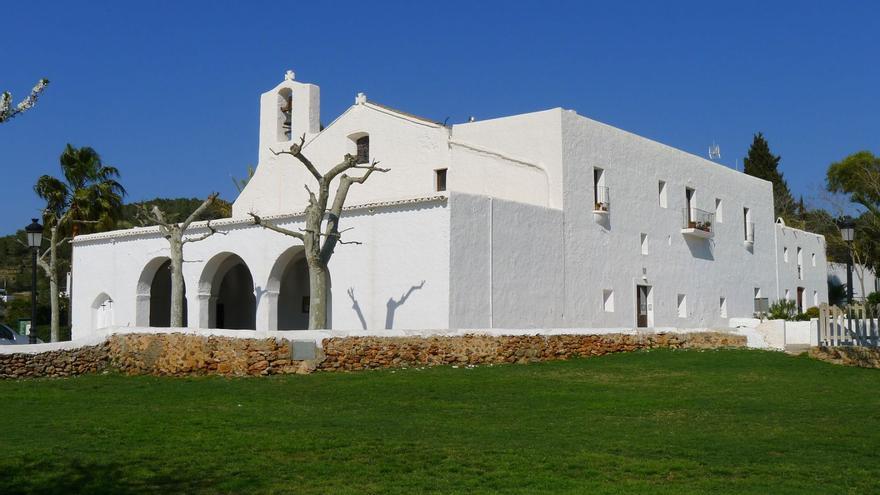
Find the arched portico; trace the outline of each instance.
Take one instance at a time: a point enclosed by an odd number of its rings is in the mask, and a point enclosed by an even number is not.
[[[264,311],[267,311],[268,330],[301,330],[308,329],[308,314],[310,289],[308,271],[303,246],[294,246],[285,251],[276,261],[271,271],[265,292],[262,297]]]
[[[253,280],[250,270],[242,258],[233,253],[225,252],[216,255],[206,264],[199,281],[199,328],[256,329],[256,299]]]
[[[145,267],[142,272],[137,285],[136,322],[137,326],[164,327],[170,327],[171,319],[171,259],[166,257],[159,257],[150,261]],[[184,284],[183,319],[183,326],[187,327],[187,311],[186,288]]]

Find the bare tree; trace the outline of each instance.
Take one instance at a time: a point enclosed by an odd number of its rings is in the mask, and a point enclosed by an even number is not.
[[[226,234],[213,228],[209,220],[206,226],[209,232],[193,237],[186,237],[186,233],[192,223],[213,204],[219,193],[212,193],[206,200],[181,223],[176,223],[169,220],[164,212],[157,205],[150,208],[141,205],[139,212],[139,216],[148,223],[158,225],[160,232],[169,243],[171,276],[171,310],[170,327],[183,327],[184,282],[182,270],[183,262],[183,246],[188,243],[201,241],[217,233]]]
[[[342,241],[341,236],[346,230],[339,230],[340,217],[350,188],[353,184],[363,184],[373,172],[386,172],[390,170],[377,167],[379,162],[374,160],[370,163],[358,163],[358,159],[350,154],[346,154],[342,161],[322,175],[318,169],[301,151],[306,137],[302,136],[299,143],[294,143],[287,151],[277,152],[270,150],[275,155],[287,154],[298,160],[318,182],[317,194],[305,185],[309,198],[309,203],[305,210],[305,228],[295,232],[264,221],[255,213],[250,213],[256,225],[299,239],[303,244],[309,272],[310,292],[309,329],[327,329],[328,292],[330,275],[328,265],[337,244],[361,244],[356,241]],[[339,178],[332,204],[330,202],[331,186],[335,178]],[[364,170],[360,176],[352,177],[345,173],[351,170]]]
[[[0,93],[0,123],[3,123],[32,108],[36,103],[39,97],[49,83],[49,79],[41,79],[34,87],[28,96],[13,107],[12,104],[12,95],[7,91]]]

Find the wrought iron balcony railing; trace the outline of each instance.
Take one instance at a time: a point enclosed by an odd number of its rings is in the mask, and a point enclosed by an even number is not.
[[[682,210],[682,233],[706,238],[714,236],[714,221],[715,217],[714,213],[709,212],[695,208],[686,208]]]

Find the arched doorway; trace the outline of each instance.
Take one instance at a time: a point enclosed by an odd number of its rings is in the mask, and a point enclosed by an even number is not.
[[[309,328],[310,286],[308,268],[302,246],[294,246],[285,251],[276,261],[270,273],[270,277],[266,286],[266,301],[268,301],[269,330],[304,330]]]
[[[310,288],[307,263],[300,248],[299,254],[287,263],[281,275],[278,297],[278,330],[301,330],[308,329]]]
[[[136,324],[140,326],[161,327],[170,327],[171,319],[171,260],[165,256],[150,261],[143,270],[137,286]],[[188,327],[186,289],[184,284],[183,319],[183,326]]]
[[[244,261],[237,255],[230,253],[221,253],[210,260],[206,266],[200,282],[200,298],[206,306],[207,328],[230,329],[256,329],[256,300],[252,275]]]
[[[164,262],[155,273],[150,288],[149,326],[154,327],[170,327],[171,323],[171,288],[172,284],[171,271],[171,263],[170,259]],[[184,283],[183,316],[182,326],[187,327],[187,310],[186,289]]]

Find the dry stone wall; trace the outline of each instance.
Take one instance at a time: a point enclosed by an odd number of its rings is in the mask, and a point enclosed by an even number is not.
[[[827,347],[821,346],[819,347],[812,347],[809,352],[810,356],[817,359],[832,363],[837,364],[867,368],[880,368],[880,348],[870,347],[849,346]]]
[[[318,366],[320,370],[347,371],[392,367],[431,366],[448,364],[471,365],[511,363],[523,363],[603,355],[613,353],[659,348],[696,348],[745,347],[747,337],[717,332],[700,332],[684,334],[648,334],[638,335],[616,334],[599,335],[511,336],[488,336],[474,335],[458,337],[402,338],[390,337],[356,337],[334,338],[325,341],[323,349],[325,358]]]
[[[197,374],[214,374],[239,376],[302,373],[314,371],[315,361],[292,360],[291,342],[285,339],[242,339],[229,337],[203,336],[187,334],[124,334],[111,336],[109,340],[109,355],[113,367],[126,374],[143,374],[179,376]]]
[[[177,376],[212,374],[232,376],[256,376],[278,374],[309,373],[316,370],[331,371],[351,371],[380,368],[456,364],[482,364],[523,363],[591,356],[656,348],[694,348],[745,347],[746,337],[727,333],[699,332],[686,334],[509,336],[489,336],[479,335],[423,337],[346,337],[325,339],[322,349],[305,349],[305,356],[312,352],[314,359],[302,357],[302,343],[280,338],[255,339],[172,333],[116,334],[100,345],[32,354],[0,354],[0,378],[63,377],[98,372],[108,369],[131,375],[143,374]]]
[[[108,367],[108,346],[106,342],[100,345],[75,348],[77,349],[50,351],[37,354],[18,353],[14,354],[0,354],[0,379],[7,378],[65,377],[100,372]]]

